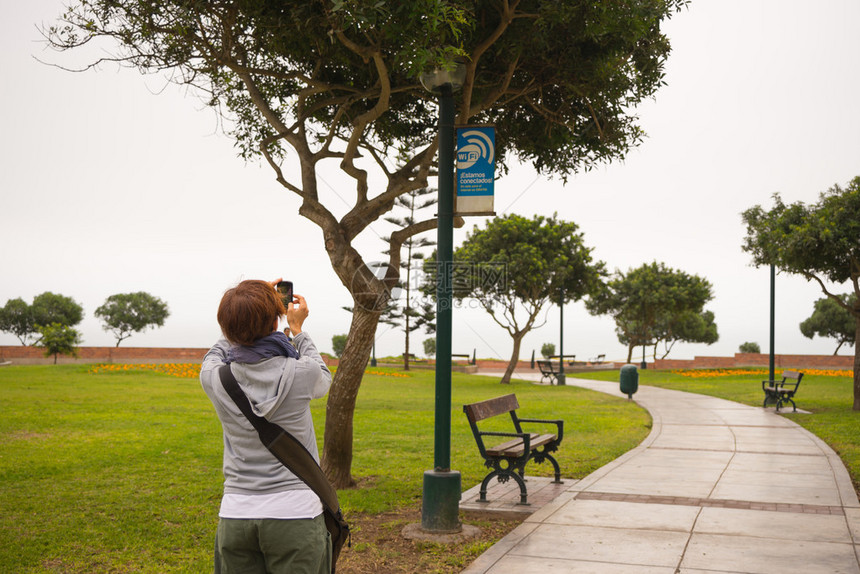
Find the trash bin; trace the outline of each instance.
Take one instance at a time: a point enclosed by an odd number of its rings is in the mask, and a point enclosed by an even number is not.
[[[629,399],[632,399],[632,395],[638,391],[638,372],[636,366],[631,364],[621,366],[620,373],[620,390],[623,394],[627,394]]]

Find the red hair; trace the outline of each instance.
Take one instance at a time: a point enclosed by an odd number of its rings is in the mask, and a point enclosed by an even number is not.
[[[286,314],[286,309],[279,295],[271,284],[260,280],[246,280],[225,292],[218,309],[217,319],[224,335],[231,343],[241,345],[251,345],[272,332],[277,319]]]

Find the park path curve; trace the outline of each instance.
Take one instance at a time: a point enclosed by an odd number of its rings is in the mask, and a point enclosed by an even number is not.
[[[778,574],[860,574],[860,505],[846,468],[833,450],[814,435],[770,409],[749,406],[713,397],[640,385],[635,400],[653,416],[652,432],[638,447],[577,482],[475,560],[463,574],[551,574],[562,573],[617,574],[715,574],[719,573]],[[567,384],[620,395],[617,383],[568,378]]]

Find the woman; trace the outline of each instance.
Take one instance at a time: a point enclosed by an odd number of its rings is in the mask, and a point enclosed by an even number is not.
[[[225,480],[216,539],[214,563],[216,573],[229,574],[235,572],[268,574],[289,573],[330,574],[331,544],[323,518],[321,502],[313,491],[279,462],[262,444],[257,433],[223,388],[218,369],[227,363],[250,402],[255,413],[280,426],[295,437],[319,460],[309,401],[325,396],[331,384],[331,375],[310,337],[301,329],[309,312],[305,299],[297,294],[285,307],[275,288],[276,282],[248,280],[224,293],[217,315],[224,337],[215,344],[205,356],[201,370],[201,383],[214,406],[223,428],[224,444],[223,467]],[[279,318],[285,315],[293,338],[291,342],[278,328]]]

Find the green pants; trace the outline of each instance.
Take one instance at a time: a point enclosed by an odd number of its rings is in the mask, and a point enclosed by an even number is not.
[[[331,574],[331,546],[330,537],[322,515],[312,519],[283,520],[271,519],[220,519],[216,535],[214,562],[214,574]]]

